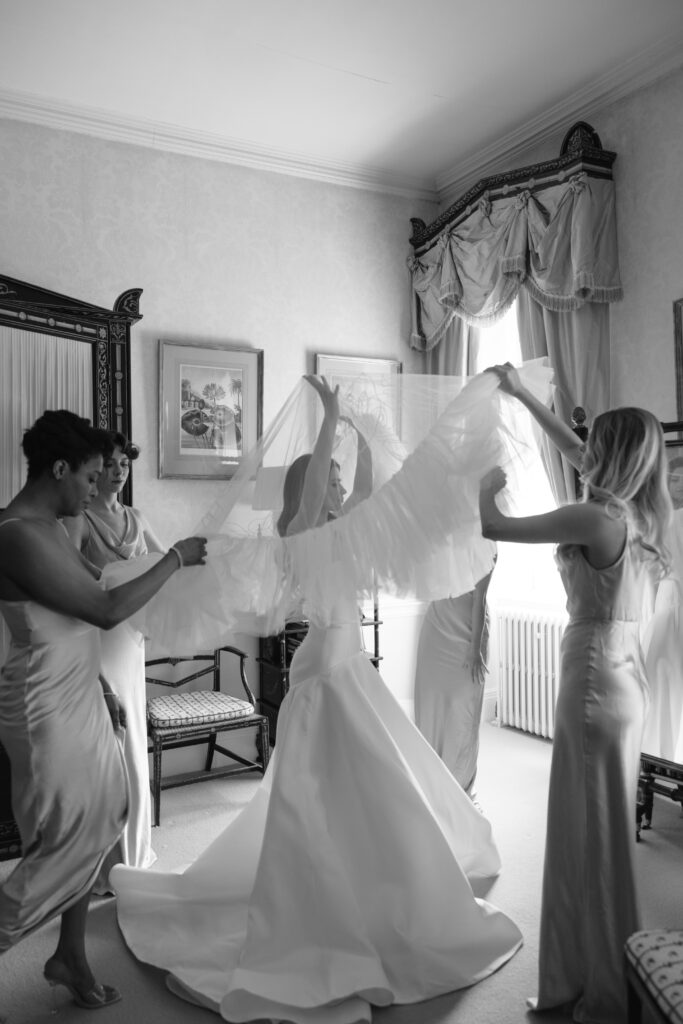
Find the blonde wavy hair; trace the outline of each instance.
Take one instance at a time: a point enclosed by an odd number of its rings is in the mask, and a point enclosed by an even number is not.
[[[637,407],[621,407],[602,413],[595,419],[586,444],[582,467],[583,500],[603,502],[610,515],[626,520],[631,540],[641,544],[648,558],[654,562],[659,577],[670,571],[670,557],[664,540],[673,515],[673,507],[667,483],[667,462],[662,428],[656,417],[648,411]]]

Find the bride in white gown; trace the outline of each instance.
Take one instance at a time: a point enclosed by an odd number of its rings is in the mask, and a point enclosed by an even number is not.
[[[401,709],[362,649],[357,603],[340,570],[338,597],[326,624],[312,624],[290,667],[290,689],[279,713],[277,744],[266,775],[251,802],[191,866],[178,875],[115,867],[110,878],[117,892],[119,921],[127,943],[138,958],[168,971],[170,989],[234,1022],[264,1019],[310,1024],[343,1024],[371,1020],[371,1006],[416,1002],[481,981],[506,962],[522,944],[521,932],[505,914],[473,894],[472,884],[493,878],[501,867],[489,825]],[[308,378],[324,405],[324,419],[312,454],[306,461],[293,506],[279,518],[278,531],[291,538],[353,507],[369,466],[360,435],[354,493],[342,509],[344,493],[332,452],[339,411],[337,392],[316,378]]]

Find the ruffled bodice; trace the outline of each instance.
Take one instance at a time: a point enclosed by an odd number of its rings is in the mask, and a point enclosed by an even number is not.
[[[360,621],[360,611],[354,599],[340,597],[335,609],[332,623],[327,628],[311,623],[304,643],[297,649],[292,660],[289,673],[290,687],[328,672],[361,651],[362,647]]]

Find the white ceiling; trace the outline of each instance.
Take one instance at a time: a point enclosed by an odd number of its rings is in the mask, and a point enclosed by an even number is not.
[[[442,198],[462,182],[482,175],[498,154],[567,129],[576,119],[589,119],[591,110],[683,65],[683,2],[677,0],[337,0],[0,0],[0,115],[328,180]]]

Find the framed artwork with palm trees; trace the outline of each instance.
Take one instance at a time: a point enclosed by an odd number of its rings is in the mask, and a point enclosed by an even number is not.
[[[263,380],[263,350],[237,349],[221,344],[196,344],[159,340],[159,477],[211,479],[228,479],[233,475],[241,460],[260,436],[262,428]]]

